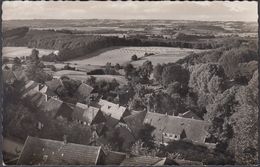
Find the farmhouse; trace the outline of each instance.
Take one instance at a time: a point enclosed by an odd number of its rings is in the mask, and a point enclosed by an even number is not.
[[[24,81],[28,81],[26,80],[28,79],[24,71],[22,70],[16,70],[12,72],[14,73],[14,74],[17,79],[17,80],[22,81],[20,80]]]
[[[74,110],[72,114],[72,120],[75,121],[79,122],[85,125],[87,124],[90,125],[99,123],[104,122],[106,120],[99,108],[97,108],[80,103],[77,103],[75,106]]]
[[[44,106],[47,101],[47,95],[40,92],[35,91],[35,93],[30,96],[29,95],[30,101],[34,106],[39,107]]]
[[[90,146],[71,143],[67,143],[67,142],[44,139],[33,137],[28,136],[26,140],[17,164],[20,165],[95,165],[100,164],[104,153],[100,147]]]
[[[165,115],[157,113],[147,112],[147,113],[144,120],[144,124],[148,124],[155,128],[154,132],[153,130],[153,136],[154,134],[156,140],[161,143],[166,143],[175,140],[180,140],[185,139],[190,140],[195,143],[205,143],[205,141],[207,134],[206,128],[209,126],[209,123],[205,121],[187,118],[181,118],[183,117]]]

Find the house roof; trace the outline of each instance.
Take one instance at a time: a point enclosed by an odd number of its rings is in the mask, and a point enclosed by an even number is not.
[[[201,120],[203,120],[193,112],[189,110],[190,111],[187,111],[184,113],[179,114],[180,117],[189,118]]]
[[[104,165],[120,165],[121,162],[126,158],[126,154],[121,152],[109,151],[108,151],[105,156]]]
[[[62,117],[67,119],[67,120],[71,121],[72,119],[73,108],[68,104],[64,102],[63,102],[59,109],[58,110],[57,115],[55,116],[59,117],[57,116],[62,116]]]
[[[28,136],[26,140],[22,151],[18,161],[17,164],[20,165],[96,165],[99,158],[101,147],[90,146],[71,143],[65,143],[62,141],[58,141],[33,137]]]
[[[164,165],[165,159],[165,158],[150,156],[136,156],[138,157],[133,157],[127,158],[119,165],[125,165],[134,166],[141,165],[139,166],[146,165],[158,165],[156,164]]]
[[[75,106],[72,116],[74,120],[79,120],[87,122],[91,124],[93,122],[97,115],[100,110],[99,109],[99,108],[94,107],[86,105],[81,103],[77,103]]]
[[[62,81],[59,79],[53,79],[50,81],[45,82],[48,88],[53,91],[56,91],[57,88],[62,85]]]
[[[131,130],[131,131],[136,138],[138,138],[140,130],[141,130],[143,126],[143,122],[146,115],[146,111],[140,111],[136,112],[136,110],[132,115],[126,116],[128,117],[123,118],[126,123]]]
[[[42,110],[46,112],[51,115],[52,119],[53,118],[57,115],[57,111],[58,112],[60,108],[63,103],[63,102],[57,99],[51,97],[51,98],[47,100],[47,101],[42,108]]]
[[[52,97],[57,96],[56,92],[55,94],[54,91],[49,88],[48,86],[44,85],[44,86],[40,88],[40,92],[45,93],[47,96]]]
[[[47,95],[40,92],[38,92],[36,91],[35,93],[30,96],[30,100],[34,105],[38,107],[43,106],[44,106],[47,101]]]
[[[75,95],[83,98],[86,98],[90,96],[91,92],[93,91],[93,87],[90,86],[84,83],[80,83],[82,84],[80,85],[75,93],[77,94]]]
[[[6,82],[11,83],[15,81],[16,80],[16,76],[14,74],[12,70],[2,70],[3,74],[2,72],[3,78],[3,80]]]
[[[119,104],[115,104],[108,101],[104,100],[101,99],[98,104],[101,106],[101,111],[108,116],[109,116],[117,120],[121,120],[121,119],[124,114],[126,110],[126,108],[118,105]]]
[[[27,80],[27,77],[24,71],[22,70],[16,70],[12,72],[14,73],[14,74],[18,81],[19,80]]]
[[[152,126],[156,128],[153,132],[154,136],[155,134],[155,139],[159,140],[159,142],[162,138],[163,133],[172,133],[170,134],[180,135],[183,131],[184,129],[187,139],[194,141],[192,142],[204,143],[204,141],[207,135],[207,132],[206,128],[208,127],[209,123],[205,121],[201,120],[189,119],[191,118],[185,118],[174,116],[165,115],[157,113],[147,112],[146,117],[145,115],[144,123],[150,124]]]
[[[182,159],[174,159],[175,162],[179,165],[203,165],[203,163],[198,161],[193,161]]]

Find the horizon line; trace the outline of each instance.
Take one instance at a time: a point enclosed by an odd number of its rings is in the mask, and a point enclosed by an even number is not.
[[[126,19],[107,18],[102,19],[102,18],[72,18],[68,19],[64,18],[66,19],[54,18],[39,18],[35,19],[34,18],[30,19],[2,19],[2,21],[22,21],[39,20],[120,20],[118,21],[125,20],[136,20],[140,21],[145,20],[153,20],[160,21],[158,20],[167,21],[194,21],[211,22],[257,22],[255,23],[259,22],[257,20],[255,21],[249,21],[245,20],[247,21],[235,20],[202,20],[186,19],[151,19],[147,18],[141,19],[136,19],[132,18]]]

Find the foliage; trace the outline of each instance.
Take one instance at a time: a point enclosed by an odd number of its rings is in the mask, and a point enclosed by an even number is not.
[[[137,61],[138,59],[138,57],[134,54],[131,58],[132,61]]]
[[[33,80],[40,83],[44,83],[44,82],[52,79],[52,76],[49,74],[44,72],[43,67],[44,69],[44,64],[40,61],[39,56],[39,51],[35,49],[33,49],[28,61],[27,60],[26,67],[26,74],[28,78],[28,79]]]

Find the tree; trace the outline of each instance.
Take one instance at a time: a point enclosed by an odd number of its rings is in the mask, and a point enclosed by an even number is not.
[[[31,55],[30,54],[29,59],[26,64],[26,74],[28,78],[28,79],[33,80],[40,83],[44,83],[44,82],[52,79],[52,77],[51,75],[44,72],[43,67],[44,69],[44,64],[40,61],[39,56],[39,51],[35,49],[33,49]]]
[[[20,69],[21,69],[22,65],[21,60],[17,57],[15,57],[13,63],[12,70],[14,71]]]
[[[125,77],[129,79],[129,77],[131,77],[135,70],[135,69],[132,64],[129,63],[125,65],[124,68],[125,73]]]
[[[170,63],[171,64],[167,64],[163,69],[162,76],[162,83],[165,87],[166,86],[171,83],[176,81],[180,83],[184,86],[186,86],[188,84],[189,78],[189,71],[188,71],[182,67],[182,66],[178,64]]]
[[[153,76],[157,82],[161,82],[162,80],[162,74],[164,65],[158,64],[154,67],[153,72]]]
[[[132,61],[137,61],[138,59],[137,55],[134,54],[131,58]]]

